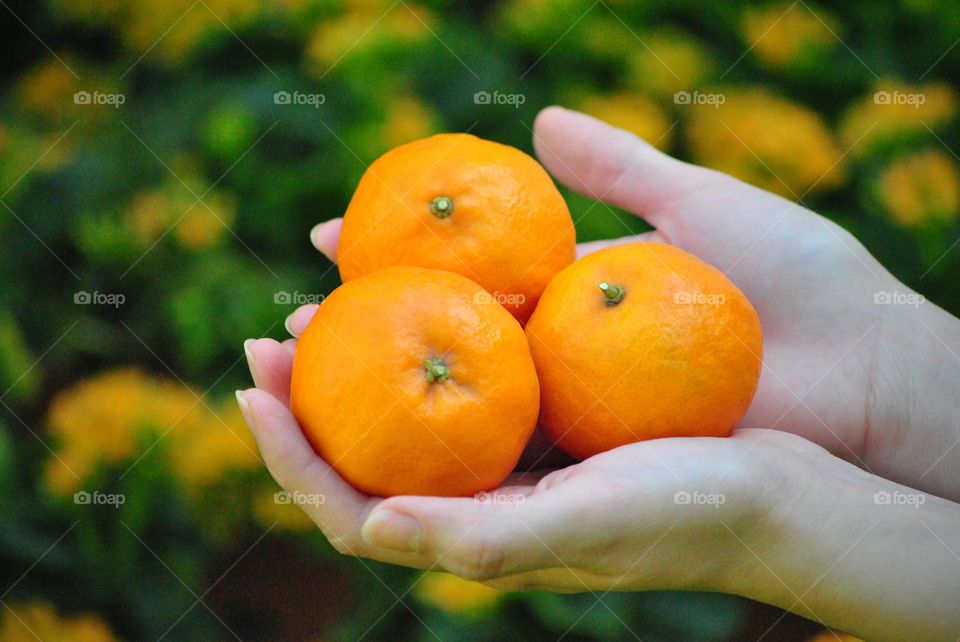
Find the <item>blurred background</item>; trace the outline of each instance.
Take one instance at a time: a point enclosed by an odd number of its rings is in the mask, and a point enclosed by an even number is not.
[[[251,385],[240,345],[249,337],[284,338],[283,318],[299,304],[315,300],[338,285],[337,270],[309,246],[308,230],[320,220],[341,215],[365,166],[397,144],[444,131],[466,131],[532,152],[531,127],[537,111],[554,102],[577,108],[637,133],[664,151],[726,172],[805,204],[851,230],[902,281],[955,314],[960,313],[960,171],[956,83],[960,76],[960,4],[932,0],[696,3],[674,0],[511,0],[496,2],[341,0],[1,0],[0,43],[5,61],[0,99],[0,597],[0,640],[225,639],[335,639],[806,640],[824,630],[819,625],[737,597],[698,593],[505,594],[454,578],[339,556],[267,475],[234,402],[233,389]],[[581,241],[620,236],[646,229],[636,217],[565,191]]]

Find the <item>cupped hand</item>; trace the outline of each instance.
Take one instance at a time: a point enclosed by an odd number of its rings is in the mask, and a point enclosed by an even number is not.
[[[824,453],[822,449],[790,435],[759,430],[738,430],[731,439],[703,438],[664,439],[628,445],[558,470],[514,474],[497,489],[464,498],[401,496],[385,499],[360,493],[340,477],[308,444],[287,405],[294,343],[261,339],[247,345],[256,388],[239,393],[240,404],[271,474],[288,493],[321,494],[325,500],[301,506],[318,525],[334,547],[342,553],[413,567],[448,571],[504,589],[546,588],[557,591],[614,590],[665,588],[720,589],[718,583],[743,551],[737,539],[751,539],[750,532],[763,524],[762,490],[770,479],[761,455],[775,449]],[[287,325],[298,334],[313,310],[305,307],[293,315]],[[702,546],[710,541],[709,553]]]
[[[938,363],[956,369],[960,348],[944,358],[943,337],[959,337],[956,320],[929,302],[922,308],[876,304],[874,295],[910,293],[850,233],[831,221],[799,205],[721,173],[673,159],[629,133],[582,114],[553,106],[539,114],[534,127],[534,144],[539,159],[556,179],[588,196],[638,214],[657,229],[637,236],[579,244],[580,255],[614,244],[640,240],[666,242],[686,250],[724,271],[745,293],[758,311],[764,333],[763,367],[758,392],[740,426],[772,428],[800,435],[865,469],[906,484],[948,496],[960,495],[950,467],[960,459],[960,447],[944,461],[939,458],[960,436],[940,426],[924,426],[910,391],[945,379],[942,372],[929,374]],[[341,218],[318,225],[310,235],[316,247],[335,262]]]
[[[880,639],[901,639],[908,632],[938,640],[958,625],[950,587],[957,587],[948,542],[960,539],[960,518],[956,504],[926,496],[924,512],[878,502],[877,495],[912,497],[909,490],[832,457],[826,450],[894,479],[947,496],[960,493],[950,472],[957,410],[948,404],[917,404],[919,387],[907,388],[903,382],[917,373],[933,394],[956,381],[956,369],[938,354],[960,337],[956,320],[932,305],[913,318],[897,307],[874,305],[876,292],[907,292],[852,236],[831,222],[799,206],[715,172],[676,161],[629,134],[580,114],[552,107],[539,115],[534,132],[538,156],[552,174],[578,191],[637,213],[657,228],[638,238],[678,245],[725,271],[757,307],[765,333],[764,366],[758,393],[741,426],[729,439],[697,438],[660,439],[624,446],[559,469],[512,474],[500,488],[469,498],[401,496],[384,499],[357,492],[311,449],[289,408],[289,381],[296,341],[252,340],[245,345],[256,388],[238,393],[239,404],[273,476],[290,493],[322,494],[325,501],[302,506],[339,552],[419,568],[444,570],[500,588],[569,591],[687,589],[726,591],[766,601],[826,623]],[[318,225],[310,235],[317,247],[335,261],[340,219]],[[311,319],[317,306],[304,306],[287,318],[287,328],[296,338]],[[941,342],[932,349],[909,345],[919,322]],[[905,593],[884,580],[892,575],[913,586],[932,588]],[[581,254],[637,237],[580,245]],[[912,549],[909,559],[886,555],[892,546]],[[544,465],[543,447],[527,455]],[[906,414],[922,405],[924,418]],[[887,534],[881,539],[866,537],[876,530]]]

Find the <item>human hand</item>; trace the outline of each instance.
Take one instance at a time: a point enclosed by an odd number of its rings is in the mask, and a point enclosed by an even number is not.
[[[295,341],[259,340],[247,346],[257,389],[240,394],[241,406],[273,475],[290,492],[323,493],[325,503],[305,508],[339,551],[407,566],[443,569],[502,588],[547,588],[561,591],[672,588],[728,591],[772,603],[871,638],[935,637],[958,626],[950,610],[956,579],[946,554],[960,538],[956,505],[930,497],[926,513],[880,512],[872,494],[899,487],[833,458],[812,443],[781,431],[738,429],[730,439],[664,439],[625,446],[560,470],[514,475],[481,503],[474,498],[370,497],[351,488],[310,448],[289,411],[289,376]],[[893,366],[910,369],[885,341],[913,321],[892,307],[870,307],[873,291],[905,291],[846,232],[809,211],[721,175],[667,158],[631,136],[583,116],[551,108],[538,119],[536,145],[546,166],[575,188],[641,212],[659,228],[643,238],[674,243],[725,269],[756,305],[766,332],[764,381],[744,424],[763,421],[823,442],[848,458],[917,478],[908,457],[897,458],[896,440],[906,453],[927,453],[950,433],[898,437],[902,398],[880,394],[896,389]],[[867,538],[866,554],[853,550],[879,524],[885,522],[883,548],[911,549],[911,561],[885,555]],[[334,260],[339,220],[316,227],[313,242]],[[893,595],[884,576],[927,583],[931,590]],[[956,321],[934,310],[920,321],[950,337]],[[676,504],[675,492],[724,498],[722,505]],[[296,337],[316,309],[307,305],[294,313],[286,325]],[[783,207],[783,215],[770,221],[771,207]],[[857,589],[843,599],[835,598],[847,586]],[[858,264],[870,275],[854,278]],[[940,484],[949,478],[932,476],[930,485]],[[865,301],[857,300],[854,291],[872,295]],[[852,340],[842,351],[837,336]],[[586,244],[583,253],[608,244]]]
[[[948,497],[960,498],[960,483],[952,472],[960,463],[960,433],[955,392],[960,386],[960,322],[929,302],[921,306],[877,305],[873,297],[881,292],[910,293],[843,228],[801,206],[717,172],[675,160],[628,133],[576,112],[554,107],[542,111],[535,124],[534,143],[539,158],[554,177],[586,195],[637,213],[658,229],[642,235],[579,245],[580,255],[617,243],[644,239],[672,243],[723,270],[746,294],[759,313],[764,332],[764,363],[757,395],[740,425],[769,427],[803,436],[871,472]],[[335,261],[341,218],[318,225],[311,234],[315,246]]]
[[[324,502],[302,506],[339,552],[417,568],[443,570],[505,590],[544,589],[562,592],[664,589],[724,591],[771,603],[870,639],[944,639],[960,626],[954,602],[960,586],[952,551],[960,545],[960,509],[946,501],[930,496],[920,509],[901,504],[877,504],[876,492],[906,496],[909,490],[868,474],[800,438],[781,431],[740,429],[730,438],[674,438],[629,444],[559,470],[512,475],[500,488],[472,498],[400,496],[386,499],[365,495],[350,486],[310,448],[284,400],[288,398],[293,343],[262,339],[247,346],[257,387],[237,395],[271,473],[289,493],[323,494]],[[287,324],[299,334],[314,310],[296,312]],[[890,550],[909,551],[909,555],[889,555]],[[926,587],[903,591],[902,586]]]

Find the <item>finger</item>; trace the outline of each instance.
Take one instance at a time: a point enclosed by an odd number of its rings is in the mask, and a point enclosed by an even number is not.
[[[282,403],[261,389],[237,390],[237,399],[242,413],[254,436],[267,468],[277,482],[320,528],[335,549],[342,554],[367,557],[384,562],[422,569],[430,568],[436,563],[428,557],[414,553],[371,547],[361,538],[360,529],[372,510],[384,500],[378,497],[372,497],[358,491],[341,477],[320,457],[316,454],[304,436],[296,420]]]
[[[293,361],[293,339],[281,344],[272,339],[249,339],[244,344],[244,349],[252,377],[256,387],[266,391],[270,395],[289,407],[290,391],[290,380]]]
[[[319,307],[319,304],[308,304],[299,307],[286,318],[284,325],[288,332],[295,337],[299,337],[303,332]]]
[[[481,580],[575,562],[584,539],[592,536],[581,533],[582,515],[578,514],[580,502],[557,492],[552,499],[547,493],[533,494],[513,496],[511,501],[499,501],[494,497],[482,502],[472,498],[448,498],[403,496],[386,499],[370,514],[362,529],[364,541],[376,546],[416,552],[437,562],[437,566],[466,579]],[[578,531],[579,540],[573,536],[573,531]]]
[[[794,203],[716,171],[682,162],[660,152],[631,133],[613,127],[586,115],[558,107],[549,107],[539,114],[534,126],[534,145],[541,161],[553,176],[583,194],[609,202],[640,216],[657,228],[661,240],[677,246],[722,269],[734,264],[745,272],[760,269],[782,259],[784,244],[803,238],[824,239],[823,233],[809,234],[809,226],[822,226],[821,219]]]
[[[588,196],[600,199],[642,216],[658,227],[664,222],[664,214],[671,204],[683,199],[693,187],[709,178],[712,173],[699,167],[681,162],[659,151],[633,134],[581,113],[558,107],[549,107],[540,112],[534,124],[534,144],[538,157],[551,174],[572,188]]]
[[[237,392],[237,399],[242,413],[254,436],[267,468],[278,484],[287,491],[316,497],[318,501],[299,504],[335,544],[338,539],[344,539],[351,533],[357,534],[366,514],[373,505],[370,497],[358,491],[345,481],[321,458],[316,454],[303,434],[298,423],[285,405],[264,390],[254,388]]]
[[[332,262],[336,262],[336,251],[343,219],[341,218],[334,218],[327,221],[320,223],[313,227],[310,233],[310,237],[312,244]]]
[[[594,241],[581,243],[577,244],[577,257],[580,258],[595,251],[622,244],[633,242],[667,242],[657,230],[652,230],[637,235],[621,237],[620,238]]]

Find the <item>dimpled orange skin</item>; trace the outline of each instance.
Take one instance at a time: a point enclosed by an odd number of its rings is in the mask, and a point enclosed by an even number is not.
[[[547,288],[526,328],[542,389],[540,425],[551,440],[580,460],[627,443],[663,437],[694,436],[727,437],[749,408],[758,385],[762,358],[762,331],[758,316],[744,294],[718,270],[679,248],[660,243],[636,242],[608,248],[586,255],[557,275]],[[625,286],[626,293],[620,302],[611,306],[598,283]]]
[[[344,216],[337,254],[341,278],[345,282],[389,265],[411,265],[448,270],[466,276],[494,294],[521,323],[526,323],[541,293],[553,275],[576,259],[575,231],[567,205],[544,169],[534,159],[515,148],[465,134],[440,134],[392,149],[373,163],[361,179]],[[452,202],[452,213],[440,218],[429,209],[434,200],[445,195]]]
[[[355,487],[371,495],[390,496],[399,494],[461,496],[495,488],[513,469],[537,422],[539,399],[538,380],[522,328],[510,314],[475,283],[454,273],[397,265],[341,285],[326,298],[296,344],[291,384],[291,409],[316,452]],[[424,361],[440,356],[450,375],[445,381],[429,381]]]

